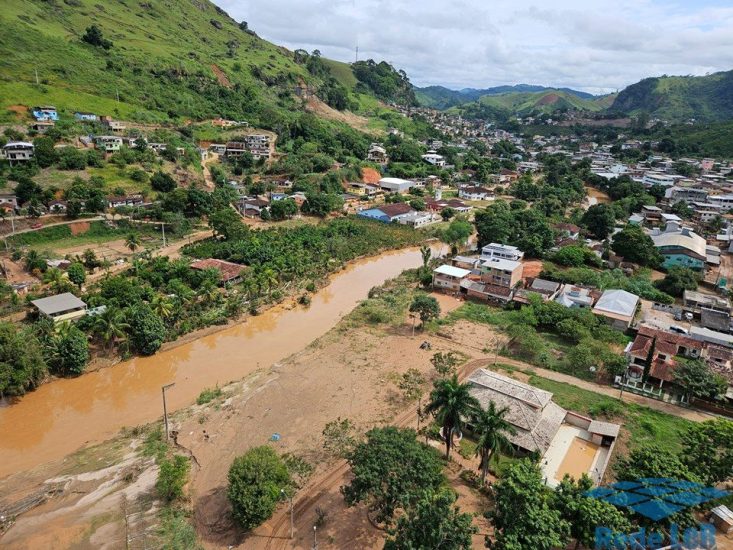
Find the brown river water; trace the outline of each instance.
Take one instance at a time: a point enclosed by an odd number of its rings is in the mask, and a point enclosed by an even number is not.
[[[168,410],[172,411],[191,404],[203,389],[243,378],[257,369],[285,359],[328,331],[361,300],[365,299],[369,290],[409,268],[421,265],[419,249],[405,249],[354,262],[332,277],[329,285],[315,294],[309,308],[277,306],[243,322],[149,357],[141,357],[74,378],[53,381],[28,394],[12,405],[0,408],[0,478],[65,456],[86,445],[100,442],[113,436],[123,427],[140,425],[162,417],[161,386],[174,382],[176,386],[166,391]]]

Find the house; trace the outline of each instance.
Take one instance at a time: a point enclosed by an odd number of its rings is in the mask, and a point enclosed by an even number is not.
[[[664,258],[663,266],[667,268],[677,266],[687,267],[697,270],[704,269],[706,258],[706,240],[688,228],[680,226],[677,222],[670,222],[663,231],[654,230],[650,236],[655,246]]]
[[[358,182],[350,182],[347,184],[347,188],[350,193],[363,197],[373,197],[379,192],[379,188],[371,184]]]
[[[98,118],[96,114],[92,113],[84,112],[75,112],[74,115],[77,120],[91,122],[97,121]]]
[[[426,199],[425,203],[428,210],[440,212],[445,208],[450,208],[456,212],[461,213],[469,212],[472,208],[471,206],[467,205],[460,200],[456,199]]]
[[[245,142],[235,141],[226,142],[224,155],[228,158],[239,158],[247,151],[247,147]]]
[[[451,259],[451,265],[464,269],[470,270],[478,275],[478,266],[481,260],[477,257],[457,255]]]
[[[398,178],[390,177],[386,177],[379,180],[378,184],[383,191],[393,193],[406,193],[410,188],[415,186],[415,182]]]
[[[11,165],[26,162],[32,159],[34,155],[34,146],[31,142],[9,141],[3,148],[4,155]]]
[[[58,113],[55,107],[51,106],[37,106],[32,108],[32,116],[38,121],[58,121],[59,117]]]
[[[459,292],[461,286],[461,282],[471,274],[471,270],[452,266],[450,265],[442,265],[433,271],[433,288],[437,290],[443,290],[453,292]]]
[[[401,225],[408,225],[414,228],[418,228],[440,221],[440,217],[429,212],[413,211],[400,216],[397,220]]]
[[[506,169],[501,169],[499,176],[499,182],[503,184],[506,183],[511,183],[515,181],[519,178],[519,173]]]
[[[97,148],[107,153],[111,153],[117,151],[119,151],[123,144],[122,138],[118,136],[106,135],[96,136],[94,139]]]
[[[396,203],[392,204],[387,204],[377,207],[363,210],[358,213],[358,216],[377,220],[386,223],[390,223],[394,221],[399,221],[400,217],[410,213],[415,212],[415,210],[406,203]]]
[[[372,143],[369,148],[367,154],[366,161],[373,162],[379,164],[386,164],[388,161],[388,157],[385,148],[381,144],[377,143]]]
[[[47,132],[47,131],[55,126],[55,123],[52,121],[37,121],[31,124],[31,129],[39,134],[43,134]]]
[[[515,291],[513,299],[516,302],[526,304],[530,303],[529,296],[533,294],[540,296],[543,301],[547,301],[554,300],[560,289],[560,283],[552,281],[545,280],[538,278],[532,280],[530,285],[523,289],[519,289]]]
[[[505,418],[515,430],[515,434],[508,434],[507,438],[519,454],[535,453],[539,455],[545,483],[553,488],[568,474],[574,477],[586,474],[597,484],[602,480],[611,457],[620,429],[620,425],[597,421],[564,409],[554,402],[552,393],[486,369],[477,369],[468,379],[471,394],[484,409],[492,402],[500,409],[508,409]]]
[[[628,364],[626,375],[627,379],[632,382],[643,381],[646,372],[646,382],[661,388],[665,382],[671,384],[674,380],[674,371],[678,365],[676,357],[680,356],[692,359],[697,359],[703,356],[705,344],[688,336],[657,329],[646,325],[641,325],[634,341],[627,346],[625,353]]]
[[[115,208],[128,206],[131,207],[142,206],[144,203],[144,199],[142,195],[138,194],[126,196],[112,196],[108,197],[108,208]]]
[[[441,167],[445,167],[446,163],[445,158],[441,155],[438,154],[434,151],[428,151],[427,153],[421,156],[422,160],[434,166]]]
[[[112,132],[117,133],[125,131],[127,127],[126,123],[112,119],[111,117],[105,115],[105,116],[100,117],[101,122],[106,128]]]
[[[591,308],[596,299],[596,298],[590,289],[569,284],[565,284],[561,288],[554,301],[568,308]]]
[[[70,293],[65,293],[57,295],[43,298],[31,302],[41,315],[51,319],[55,322],[69,321],[73,321],[86,315],[86,304],[76,296]]]
[[[603,317],[612,327],[620,330],[624,330],[628,329],[634,318],[640,300],[638,296],[623,290],[617,289],[611,289],[603,292],[603,293],[591,311],[598,316]]]
[[[15,194],[0,194],[0,209],[6,210],[16,210],[18,207],[18,203],[17,198]]]
[[[236,208],[242,216],[249,218],[258,218],[262,216],[262,211],[268,209],[270,204],[268,200],[256,198],[242,198],[235,203]]]
[[[481,260],[488,260],[496,258],[517,261],[521,261],[525,253],[514,246],[497,243],[491,243],[481,248]]]
[[[242,273],[246,266],[218,259],[209,258],[196,261],[190,265],[191,269],[202,271],[200,270],[214,269],[218,271],[220,275],[220,285],[235,284],[242,281]]]
[[[458,194],[459,198],[466,200],[494,200],[494,195],[492,191],[483,187],[477,186],[467,186],[459,189]]]
[[[66,201],[60,200],[53,200],[48,203],[48,209],[49,213],[59,213],[66,212],[67,208],[67,204]]]
[[[553,225],[553,227],[558,233],[561,240],[565,240],[568,239],[573,241],[577,241],[580,235],[580,228],[576,225],[569,223],[558,223]]]
[[[209,145],[208,150],[212,152],[213,153],[220,155],[225,155],[227,147],[226,144],[219,144],[213,143]]]
[[[641,213],[647,223],[652,224],[657,224],[661,222],[662,218],[662,211],[659,207],[651,205],[643,205]]]

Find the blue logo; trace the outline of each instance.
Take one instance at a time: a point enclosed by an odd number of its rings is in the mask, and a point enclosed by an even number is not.
[[[729,492],[706,486],[694,482],[664,478],[644,478],[634,481],[621,481],[608,486],[598,487],[586,492],[586,496],[607,502],[615,506],[629,508],[637,513],[654,521],[659,521],[685,509],[727,496]]]

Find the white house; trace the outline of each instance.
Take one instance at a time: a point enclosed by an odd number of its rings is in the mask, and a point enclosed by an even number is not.
[[[428,151],[428,153],[420,157],[425,161],[432,165],[439,167],[444,167],[446,163],[445,158],[441,155],[438,154],[434,151]]]
[[[478,186],[467,186],[459,189],[458,194],[459,198],[466,200],[493,200],[494,196],[491,190]]]
[[[514,246],[513,246],[496,243],[491,243],[481,248],[481,260],[504,259],[515,261],[521,261],[525,253]]]
[[[9,161],[11,165],[18,163],[26,162],[32,159],[34,154],[34,146],[31,142],[11,141],[6,144],[3,148],[5,158]]]

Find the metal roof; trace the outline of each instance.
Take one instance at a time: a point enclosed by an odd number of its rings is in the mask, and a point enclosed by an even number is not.
[[[31,303],[43,313],[47,315],[53,315],[62,312],[86,307],[86,304],[76,296],[70,293],[65,293],[54,296],[52,296],[32,301]]]
[[[593,309],[629,317],[633,317],[639,300],[638,296],[623,290],[617,289],[605,291]]]
[[[452,266],[445,264],[447,265],[442,265],[434,270],[434,272],[440,274],[459,278],[463,278],[469,275],[472,272],[469,270],[460,268]]]

